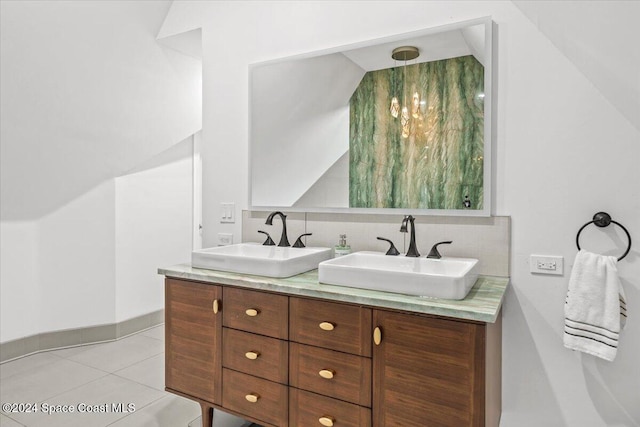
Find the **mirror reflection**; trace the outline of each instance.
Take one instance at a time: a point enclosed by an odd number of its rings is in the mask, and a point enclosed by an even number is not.
[[[250,109],[250,204],[253,209],[278,207],[303,211],[333,211],[384,212],[389,209],[417,210],[421,213],[488,215],[490,201],[490,107],[491,21],[487,18],[424,31],[329,53],[258,64],[251,67]]]

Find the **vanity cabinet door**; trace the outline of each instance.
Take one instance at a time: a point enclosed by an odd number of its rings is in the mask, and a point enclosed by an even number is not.
[[[165,384],[167,388],[215,404],[221,404],[221,384],[222,380],[221,351],[222,321],[218,306],[222,293],[222,287],[167,278],[165,282]]]
[[[416,315],[374,310],[373,317],[374,334],[373,355],[373,427],[432,425],[457,427],[468,426],[484,426],[485,396],[484,368],[485,364],[485,332],[484,325]]]

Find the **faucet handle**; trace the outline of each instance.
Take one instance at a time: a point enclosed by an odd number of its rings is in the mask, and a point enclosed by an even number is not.
[[[313,234],[311,233],[306,233],[299,236],[293,245],[293,247],[298,248],[304,248],[305,246],[305,245],[302,241],[302,237],[306,236],[310,236]]]
[[[268,237],[262,245],[270,246],[274,246],[275,244],[275,243],[267,232],[260,230],[258,230],[258,232],[266,235]]]
[[[390,246],[388,250],[385,255],[388,255],[395,256],[399,255],[399,251],[396,248],[393,242],[389,239],[388,239],[381,237],[377,237],[378,240],[389,242]]]
[[[427,258],[432,258],[439,259],[442,257],[437,248],[439,245],[444,244],[450,244],[453,242],[451,241],[443,241],[435,244],[431,249],[428,255],[427,254]]]

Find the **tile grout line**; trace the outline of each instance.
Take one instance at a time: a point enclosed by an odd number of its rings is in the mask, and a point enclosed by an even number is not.
[[[88,386],[93,383],[103,380],[109,376],[113,376],[119,379],[137,384],[153,391],[161,391],[154,388],[144,384],[139,383],[135,381],[125,378],[116,375],[111,373],[107,373],[107,374],[90,381],[82,384],[70,389],[46,398],[38,402],[38,405],[41,405],[49,400],[51,400],[68,393],[70,393],[82,387]],[[104,426],[113,424],[120,421],[125,418],[145,408],[155,402],[168,396],[162,395],[139,408],[140,409],[136,408],[135,412],[129,413],[123,416],[118,418],[111,423]],[[3,413],[6,416],[17,422],[20,426],[27,427],[27,426]]]
[[[89,365],[73,358],[89,350],[85,350],[66,356],[58,354],[54,354],[55,351],[67,348],[71,348],[95,346],[97,347],[101,344],[107,344],[118,341],[133,336],[141,336],[155,341],[164,342],[164,337],[151,336],[144,333],[164,325],[160,324],[119,338],[98,343],[90,343],[54,349],[43,350],[11,360],[14,361],[27,358],[42,353],[48,353],[55,358],[38,367],[40,369],[55,369],[55,364],[65,361],[98,371],[100,376],[71,388],[40,399],[38,404],[42,404],[66,394],[77,392],[77,390],[83,387],[96,387],[92,385],[109,377],[130,383],[160,394],[142,406],[136,408],[135,412],[128,413],[112,421],[108,421],[103,427],[114,425],[134,414],[149,408],[149,407],[168,397],[166,391],[127,377],[122,376],[121,372],[128,369],[139,365],[152,359],[163,355],[164,349],[157,353],[136,361],[111,372],[99,367]],[[2,413],[8,419],[23,427],[27,427],[27,425],[13,418],[8,414]],[[4,380],[20,374],[20,372],[16,372],[3,379]]]
[[[14,422],[18,424],[19,427],[27,427],[27,426],[16,420],[5,413],[2,413],[2,415]]]
[[[46,368],[53,364],[63,361],[74,363],[104,373],[104,374],[97,378],[88,382],[82,384],[70,389],[45,398],[38,403],[42,403],[47,399],[51,399],[63,394],[71,391],[95,381],[103,378],[109,375],[113,375],[119,378],[136,383],[157,391],[157,389],[130,379],[116,374],[118,372],[154,357],[156,357],[164,352],[163,349],[160,353],[155,354],[112,372],[107,371],[98,367],[85,364],[80,361],[75,360],[70,358],[78,355],[66,357],[51,353],[51,355],[59,359],[46,364],[39,368]],[[18,372],[1,379],[4,381],[22,373]],[[152,337],[140,335],[158,341],[163,341]],[[41,353],[49,353],[57,350],[47,350]],[[122,338],[125,338],[139,334],[138,332]],[[103,343],[97,343],[96,345],[109,343],[108,341]],[[23,359],[30,356],[24,356],[19,359]],[[114,342],[119,340],[109,341]]]
[[[50,355],[53,356],[59,359],[60,360],[54,360],[39,367],[43,368],[51,364],[57,363],[58,362],[62,360],[67,360],[67,359],[61,356],[53,354]],[[1,381],[5,381],[10,378],[14,376],[22,374],[24,372],[17,372],[2,378]],[[13,362],[19,360],[24,359],[30,356],[34,356],[41,353],[35,353],[33,354],[15,359],[10,362]],[[2,364],[0,364],[1,368]]]
[[[50,400],[62,395],[73,391],[90,384],[96,381],[103,379],[109,375],[110,374],[106,373],[103,375],[90,381],[84,383],[72,388],[56,394],[49,397],[44,398],[40,401],[37,403],[41,404],[46,403],[47,400]]]
[[[118,373],[122,371],[130,368],[134,366],[138,365],[151,359],[157,357],[161,355],[164,355],[164,350],[163,352],[149,357],[134,363],[133,364],[113,372],[112,374],[120,378],[137,383],[138,384],[160,391],[166,391],[163,389],[157,389],[148,385],[132,379],[119,375]]]
[[[129,413],[126,415],[104,426],[105,427],[107,427],[122,421],[123,420],[143,410],[153,404],[159,401],[168,397],[167,395],[163,395],[158,398],[153,400],[140,408],[136,408],[135,412]],[[147,386],[145,386],[150,388],[152,387]],[[157,390],[155,389],[151,388],[154,390]]]

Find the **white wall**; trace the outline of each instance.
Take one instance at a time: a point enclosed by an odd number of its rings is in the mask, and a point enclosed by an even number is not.
[[[115,285],[115,183],[111,179],[38,221],[38,266],[39,272],[38,301],[39,332],[59,330],[114,323]],[[32,301],[19,301],[26,306]]]
[[[109,179],[121,174],[201,129],[201,61],[163,46],[155,40],[171,1],[112,1],[86,0],[81,1],[0,1],[0,37],[2,57],[0,74],[1,104],[1,199],[0,214],[2,220],[38,219]]]
[[[38,221],[28,222],[2,222],[1,279],[0,292],[2,296],[0,342],[5,342],[45,332],[111,324],[163,309],[164,305],[163,278],[156,273],[159,266],[189,261],[192,244],[192,138],[188,138],[130,173],[104,183]]]
[[[613,106],[637,128],[640,129],[640,85],[637,80],[640,73],[640,49],[625,49],[631,40],[637,39],[638,35],[637,22],[640,15],[640,2],[620,0],[603,1],[559,2],[521,0],[512,1],[538,28],[601,92]]]
[[[171,1],[143,1],[109,2],[88,0],[83,2],[1,1],[0,117],[2,244],[0,293],[2,302],[0,343],[44,332],[112,323],[162,309],[163,294],[156,267],[188,259],[191,243],[191,167],[184,147],[177,149],[175,161],[149,165],[201,128],[202,64],[198,59],[161,45],[155,40]],[[118,178],[128,171],[133,175]]]
[[[39,299],[38,286],[38,269],[37,260],[38,252],[37,245],[38,241],[37,224],[33,222],[0,222],[0,229],[0,324],[0,342],[7,341],[38,333],[38,311],[39,305],[35,302]],[[29,303],[15,303],[20,300]]]
[[[639,425],[640,407],[637,403],[640,374],[635,365],[640,358],[640,317],[631,314],[621,340],[619,356],[613,364],[565,350],[562,345],[564,296],[575,251],[575,232],[599,210],[607,210],[637,236],[640,231],[640,173],[636,163],[640,156],[639,132],[588,79],[582,71],[571,62],[511,2],[358,2],[218,2],[214,3],[176,2],[171,9],[177,16],[171,23],[203,27],[204,94],[203,131],[205,246],[215,246],[218,231],[240,233],[240,225],[219,225],[216,214],[222,201],[234,201],[244,207],[247,199],[248,95],[248,64],[488,15],[497,23],[497,151],[494,175],[496,180],[496,214],[512,216],[512,284],[504,304],[503,373],[503,427],[552,426],[586,427]],[[637,247],[619,266],[619,272],[627,291],[629,313],[640,312],[640,259]],[[563,255],[567,263],[567,273],[561,277],[531,276],[525,259],[533,253]],[[591,250],[617,252],[626,244],[611,230],[590,232]],[[632,2],[584,2],[607,11],[606,16],[623,17],[638,10]],[[614,39],[639,40],[637,25],[610,26]],[[628,43],[611,47],[619,65],[637,67],[637,58],[627,55]],[[583,3],[577,2],[571,12],[579,17]],[[590,25],[593,32],[598,33],[599,25]],[[625,83],[637,85],[636,79]]]
[[[116,261],[115,278],[115,320],[118,322],[164,308],[164,277],[157,275],[157,268],[182,262],[189,262],[192,244],[192,138],[188,138],[161,155],[152,166],[118,178],[115,182],[116,190],[115,217],[116,231],[115,257]]]

